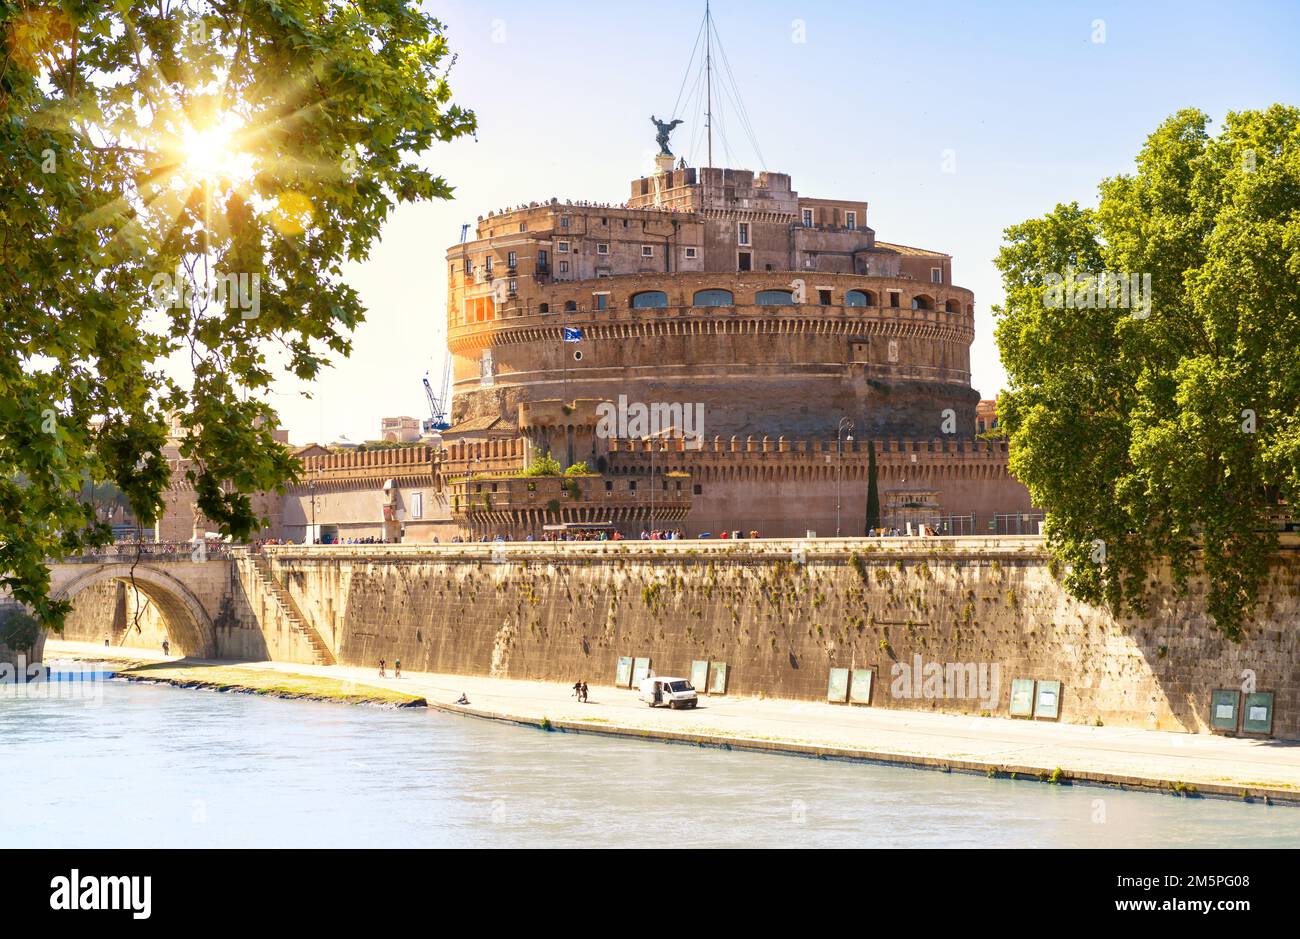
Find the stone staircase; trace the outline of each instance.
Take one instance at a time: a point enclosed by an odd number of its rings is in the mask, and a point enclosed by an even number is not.
[[[276,578],[266,558],[254,553],[251,557],[253,568],[268,594],[273,598],[280,608],[281,614],[291,627],[304,637],[313,649],[315,664],[328,665],[338,664],[335,655],[318,632],[305,617],[288,591]]]

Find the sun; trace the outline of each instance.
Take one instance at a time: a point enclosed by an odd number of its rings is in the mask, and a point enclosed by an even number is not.
[[[182,172],[194,182],[211,183],[221,180],[229,180],[237,183],[250,180],[254,173],[252,156],[240,150],[238,143],[238,134],[244,123],[238,116],[226,113],[211,124],[202,128],[191,125],[181,133],[181,156]]]

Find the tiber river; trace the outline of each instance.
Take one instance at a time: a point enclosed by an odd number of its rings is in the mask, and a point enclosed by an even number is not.
[[[11,796],[0,801],[0,847],[369,847],[698,846],[833,847],[1300,846],[1300,809],[943,773],[537,731],[419,710],[395,711],[138,685],[113,679],[96,707],[80,701],[0,698],[0,777]]]

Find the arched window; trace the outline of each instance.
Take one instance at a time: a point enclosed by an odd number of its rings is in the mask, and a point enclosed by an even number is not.
[[[632,296],[630,302],[631,308],[665,308],[669,305],[666,293],[662,291],[643,291]]]
[[[918,295],[912,298],[912,310],[933,310],[933,303],[932,299],[925,295]]]
[[[734,297],[730,291],[722,289],[709,289],[696,292],[693,299],[693,307],[717,307],[734,305]]]
[[[845,306],[852,307],[859,307],[876,306],[876,301],[874,296],[871,292],[858,290],[851,290],[845,293]]]
[[[794,297],[792,291],[782,290],[763,290],[757,292],[755,298],[756,305],[776,305],[781,306],[794,304]]]
[[[945,311],[949,313],[960,313],[961,310],[959,302],[955,300],[948,300],[945,304]]]
[[[576,301],[571,300],[565,302],[564,307],[564,312],[574,312],[577,310],[577,306]]]

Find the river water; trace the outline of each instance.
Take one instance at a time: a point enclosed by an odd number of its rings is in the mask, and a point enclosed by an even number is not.
[[[700,748],[531,730],[420,710],[395,711],[140,685],[113,679],[96,706],[74,700],[0,700],[0,847],[179,847],[764,846],[903,847],[1300,846],[1300,808],[1179,797]]]

